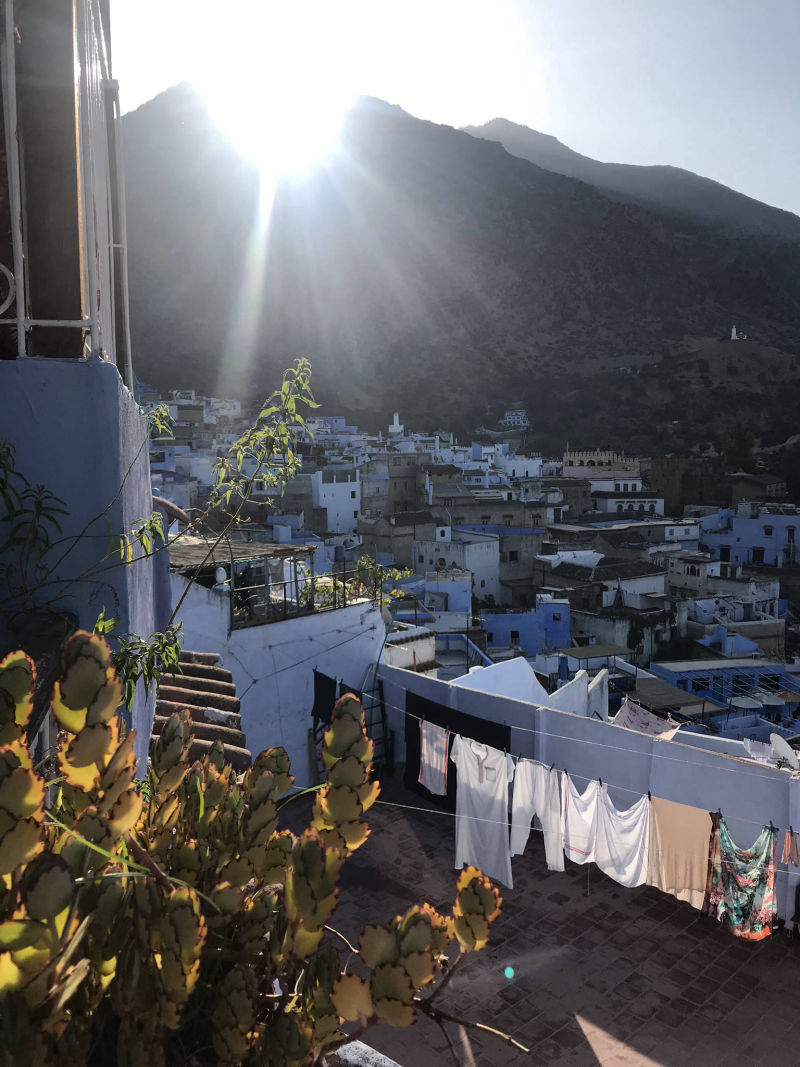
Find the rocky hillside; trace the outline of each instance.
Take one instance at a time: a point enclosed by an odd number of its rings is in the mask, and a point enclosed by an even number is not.
[[[211,123],[200,101],[185,87],[177,87],[125,117],[132,324],[137,374],[162,386],[190,385],[217,393],[261,394],[295,355],[308,355],[314,367],[316,393],[328,405],[375,427],[397,408],[408,425],[467,428],[519,403],[537,413],[543,438],[610,442],[620,431],[619,384],[694,353],[698,345],[729,334],[731,322],[790,359],[800,348],[800,241],[729,226],[691,225],[667,209],[620,202],[594,186],[513,156],[497,143],[412,118],[397,107],[364,98],[347,117],[339,156],[313,174],[278,188],[270,213],[259,209],[258,180]],[[641,419],[655,446],[658,411],[643,397]],[[718,414],[715,407],[690,434],[706,433]]]

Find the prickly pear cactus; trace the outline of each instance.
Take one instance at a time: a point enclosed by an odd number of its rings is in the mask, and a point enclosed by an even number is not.
[[[145,781],[137,780],[132,733],[126,736],[117,713],[123,695],[104,639],[79,631],[66,644],[51,704],[61,730],[55,778],[47,782],[33,765],[24,732],[33,707],[34,665],[21,651],[0,662],[0,1063],[21,1067],[69,1062],[147,1067],[178,1063],[304,1067],[344,1040],[343,1023],[409,1025],[425,1007],[447,962],[446,951],[455,938],[461,954],[484,947],[500,902],[496,889],[474,868],[461,874],[451,916],[423,904],[384,926],[365,927],[359,943],[363,974],[344,973],[331,923],[337,903],[339,874],[349,854],[368,840],[364,816],[380,792],[371,775],[373,748],[365,733],[363,710],[353,695],[337,702],[321,749],[328,780],[315,797],[310,827],[298,837],[279,826],[279,808],[294,782],[284,749],[262,751],[246,774],[237,777],[216,745],[202,761],[188,762],[192,735],[188,710],[170,717],[156,743]]]

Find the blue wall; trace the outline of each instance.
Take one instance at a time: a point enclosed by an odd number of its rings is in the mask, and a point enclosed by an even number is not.
[[[570,606],[566,603],[545,603],[539,605],[535,611],[499,613],[481,612],[481,620],[484,628],[490,635],[489,645],[503,646],[510,645],[512,631],[519,635],[514,639],[528,656],[534,656],[544,651],[570,646]]]

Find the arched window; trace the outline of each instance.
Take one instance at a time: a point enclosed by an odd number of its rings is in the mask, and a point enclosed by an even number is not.
[[[617,505],[617,509],[616,509],[618,513],[622,513],[623,511],[623,507],[622,503],[618,503]]]
[[[653,503],[652,502],[649,506],[648,510],[651,514],[655,513],[655,504]]]

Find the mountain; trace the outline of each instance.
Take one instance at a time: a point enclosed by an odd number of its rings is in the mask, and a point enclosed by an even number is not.
[[[463,130],[473,136],[501,143],[510,154],[529,161],[547,170],[584,181],[596,187],[615,200],[636,203],[650,210],[666,211],[695,225],[737,234],[756,233],[794,241],[800,240],[800,218],[790,212],[769,206],[714,181],[679,168],[664,165],[646,166],[601,162],[575,152],[553,137],[497,117],[481,126],[466,126]]]
[[[271,203],[259,198],[258,177],[213,124],[200,99],[184,85],[166,92],[124,118],[132,334],[137,375],[162,387],[193,386],[213,394],[258,397],[274,386],[280,370],[299,354],[311,358],[316,393],[326,406],[376,428],[398,409],[408,425],[467,429],[520,405],[529,408],[543,448],[564,441],[624,445],[634,423],[645,448],[659,445],[658,424],[674,425],[681,396],[670,393],[670,363],[729,333],[732,322],[792,364],[800,348],[800,241],[723,227],[691,226],[670,211],[621,202],[593,186],[513,156],[498,143],[413,118],[397,107],[365,97],[345,118],[339,153],[310,175],[280,184]],[[765,435],[797,410],[798,391],[788,386],[775,398],[754,393],[746,413]],[[709,438],[726,415],[726,378],[713,410],[698,408],[681,430],[684,443]],[[635,383],[660,366],[665,386],[637,394]]]

